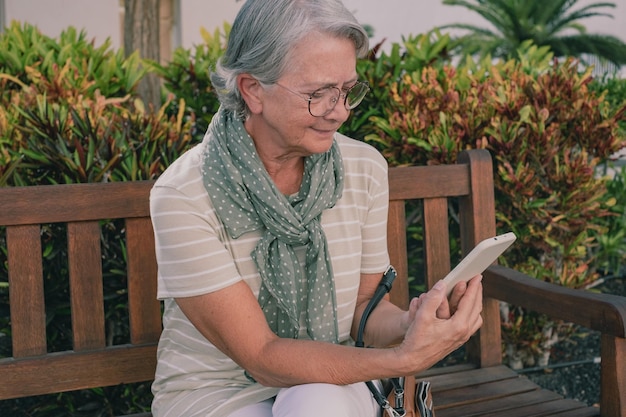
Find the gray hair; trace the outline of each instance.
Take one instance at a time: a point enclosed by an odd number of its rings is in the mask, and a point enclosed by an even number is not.
[[[337,37],[350,39],[354,42],[357,56],[362,57],[367,55],[369,44],[367,33],[350,12],[345,7],[340,0],[247,0],[237,15],[231,29],[225,54],[217,62],[215,71],[211,73],[211,82],[217,93],[222,107],[232,111],[243,119],[248,115],[248,109],[237,87],[237,76],[243,73],[248,73],[264,84],[272,84],[278,81],[286,68],[288,55],[293,46],[311,32],[327,33]]]

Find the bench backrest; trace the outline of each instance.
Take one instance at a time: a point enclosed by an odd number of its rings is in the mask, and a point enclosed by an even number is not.
[[[12,357],[0,359],[0,400],[20,397],[151,380],[154,374],[156,346],[161,329],[160,304],[156,299],[156,266],[153,235],[149,214],[149,192],[153,182],[139,182],[86,184],[0,188],[0,225],[5,227],[10,301]],[[408,304],[407,258],[405,212],[405,200],[421,199],[423,207],[425,274],[429,287],[450,270],[449,199],[456,198],[459,204],[461,247],[465,254],[479,241],[495,234],[495,215],[491,158],[487,151],[474,150],[462,153],[458,165],[396,168],[390,169],[389,245],[393,263],[399,274],[392,291],[392,300],[403,307]],[[62,223],[67,225],[67,244],[73,350],[48,353],[46,342],[46,312],[42,266],[43,261],[41,235],[42,224]],[[130,341],[122,345],[109,345],[105,330],[101,229],[102,219],[123,219],[126,245]],[[472,359],[485,366],[501,363],[499,309],[495,300],[485,300],[485,323],[478,338],[467,347]]]
[[[152,182],[129,182],[125,183],[110,183],[0,188],[0,225],[6,227],[6,242],[10,303],[12,358],[0,359],[0,399],[4,399],[150,380],[154,375],[156,346],[161,330],[160,305],[156,298],[156,265],[152,227],[149,215],[149,193]],[[67,260],[69,280],[73,349],[62,352],[47,353],[46,336],[46,307],[44,297],[42,238],[42,226],[53,223],[67,224]],[[101,226],[101,219],[125,219],[125,241],[127,252],[127,271],[130,344],[107,346],[104,313]]]

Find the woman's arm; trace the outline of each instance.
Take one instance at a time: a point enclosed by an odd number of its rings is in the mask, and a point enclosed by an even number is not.
[[[306,383],[322,382],[337,384],[345,384],[414,373],[427,369],[444,356],[462,345],[480,326],[480,309],[482,305],[482,286],[478,279],[470,283],[456,313],[449,319],[437,318],[437,310],[445,298],[444,288],[436,287],[421,299],[421,305],[408,327],[403,343],[392,349],[364,349],[320,342],[279,338],[269,328],[257,300],[243,281],[218,291],[204,295],[175,299],[185,314],[205,337],[246,370],[259,382],[267,386],[283,387]]]

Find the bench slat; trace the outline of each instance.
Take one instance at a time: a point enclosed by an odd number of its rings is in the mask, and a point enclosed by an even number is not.
[[[508,396],[530,392],[538,389],[537,385],[526,378],[517,378],[513,379],[507,379],[499,381],[482,383],[478,385],[470,385],[450,390],[433,392],[433,397],[438,399],[435,403],[438,409],[444,409],[449,406],[457,406],[461,405],[465,406],[470,404],[484,402]]]
[[[446,197],[440,198],[431,198],[423,200],[423,206],[424,246],[428,248],[424,255],[425,267],[425,280],[429,289],[439,280],[443,278],[450,270],[450,245],[449,234],[448,201]]]
[[[496,218],[493,175],[493,166],[489,152],[482,150],[475,152],[464,152],[459,155],[458,162],[469,166],[471,192],[468,196],[459,199],[459,219],[461,226],[461,247],[463,255],[469,253],[479,242],[496,234],[495,216]],[[496,366],[502,364],[500,317],[499,301],[484,297],[482,315],[484,319],[483,325],[477,335],[473,336],[467,346],[469,360],[483,367]]]
[[[2,187],[2,210],[0,210],[0,225],[9,225],[51,223],[149,216],[149,194],[153,181],[131,181],[131,182],[75,184],[48,186]],[[32,204],[34,201],[45,202],[45,204]]]
[[[485,383],[497,382],[509,379],[518,379],[519,375],[508,367],[502,365],[488,368],[464,369],[456,366],[454,372],[448,372],[446,367],[433,369],[427,372],[428,376],[419,375],[418,378],[428,379],[433,385],[433,389],[437,391],[444,391],[451,390],[473,385],[479,385]],[[459,378],[459,375],[463,375],[463,378]]]
[[[552,401],[562,400],[560,396],[550,391],[544,390],[535,390],[513,396],[508,396],[490,401],[488,405],[489,413],[496,412],[500,416],[505,415],[508,417],[514,415],[518,410],[521,407]],[[442,409],[436,413],[438,417],[450,417],[454,415],[461,415],[465,417],[480,416],[484,416],[486,404],[482,403],[475,404],[467,404],[460,407],[454,407]],[[523,414],[520,416],[527,416],[527,414]]]
[[[437,417],[510,416],[526,417],[531,416],[548,416],[556,415],[562,411],[568,411],[563,415],[599,416],[598,409],[590,408],[579,402],[564,399],[559,395],[541,388],[527,378],[519,375],[507,367],[502,365],[487,368],[467,369],[456,367],[453,373],[444,368],[429,369],[427,377],[421,375],[417,378],[431,381],[436,412]]]
[[[105,334],[102,271],[102,260],[100,242],[100,227],[98,222],[73,222],[67,224],[70,295],[72,314],[73,345],[75,351],[103,348],[105,344]]]
[[[566,417],[573,417],[575,412],[580,411],[580,415],[595,417],[600,415],[598,409],[586,407],[581,403],[573,400],[559,399],[560,400],[538,402],[533,404],[515,408],[514,407],[508,408],[504,414],[502,411],[495,411],[490,413],[476,414],[485,417],[501,417],[504,415],[507,417],[519,417],[542,416],[552,416],[556,415]]]
[[[0,383],[0,398],[6,399],[45,394],[53,392],[62,392],[90,388],[153,380],[156,366],[156,344],[141,346],[112,346],[97,351],[52,353],[39,357],[25,360],[13,359],[0,359],[0,369],[2,369],[2,383]]]
[[[398,275],[393,284],[390,294],[390,300],[395,304],[405,309],[408,308],[409,300],[408,269],[408,262],[406,249],[407,243],[406,230],[404,226],[405,214],[405,203],[402,199],[398,201],[390,201],[389,206],[387,236],[390,260]]]
[[[558,417],[599,417],[607,414],[601,414],[600,410],[596,407],[587,407],[583,408],[579,408],[574,410],[568,410],[563,412],[559,412],[551,413],[551,416]]]
[[[9,290],[13,356],[17,358],[45,354],[47,348],[46,335],[46,321],[43,280],[41,234],[39,225],[19,226],[7,227],[6,232],[9,274]]]
[[[468,165],[441,165],[439,166],[423,166],[395,167],[389,170],[389,188],[390,200],[407,199],[418,199],[436,197],[442,197],[468,195],[471,191],[468,173],[469,169]]]
[[[542,391],[538,390],[514,396],[501,398],[484,402],[436,410],[437,417],[523,417],[554,416],[573,417],[575,412],[580,411],[579,416],[595,417],[599,416],[599,410],[586,407],[582,403],[571,400],[565,400],[561,398],[554,398],[554,394],[548,391]]]
[[[157,269],[154,236],[150,218],[136,218],[126,220],[126,240],[128,255],[128,285],[131,343],[138,344],[154,342],[158,341],[162,328],[160,314],[161,310],[160,303],[157,299]]]

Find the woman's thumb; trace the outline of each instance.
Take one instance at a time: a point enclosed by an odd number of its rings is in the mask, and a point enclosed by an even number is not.
[[[443,301],[443,300],[446,295],[446,289],[447,285],[444,281],[440,280],[434,285],[432,289],[423,295],[423,297],[420,297],[421,301],[421,305],[420,310],[424,309],[435,314],[437,310]]]

